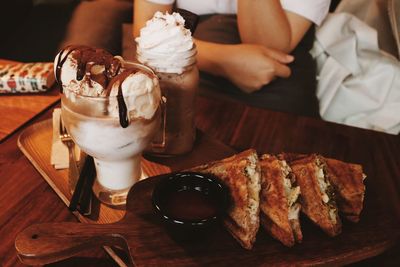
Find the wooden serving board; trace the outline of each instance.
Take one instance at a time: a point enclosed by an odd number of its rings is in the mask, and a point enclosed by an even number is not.
[[[27,229],[17,237],[16,246],[21,258],[28,263],[43,263],[47,260],[61,259],[74,254],[80,249],[96,245],[115,245],[126,249],[132,257],[132,262],[138,266],[202,266],[225,265],[243,266],[274,265],[339,265],[353,262],[377,255],[392,246],[399,237],[400,227],[398,222],[386,205],[387,197],[381,194],[377,187],[370,186],[379,184],[376,177],[367,177],[373,181],[367,183],[367,192],[364,211],[358,224],[354,224],[344,221],[342,234],[334,238],[329,237],[302,216],[301,223],[304,238],[303,243],[291,248],[287,248],[271,238],[261,229],[258,234],[254,248],[250,251],[244,250],[222,227],[198,242],[186,243],[176,241],[165,232],[151,206],[151,195],[153,188],[159,177],[152,177],[137,183],[128,194],[127,214],[100,205],[98,220],[90,220],[83,217],[78,218],[83,222],[100,223],[117,222],[109,225],[64,223],[35,225]],[[59,195],[67,191],[66,171],[56,171],[49,165],[51,126],[49,120],[29,127],[22,135],[19,141],[20,147]],[[229,155],[233,151],[222,144],[205,136],[201,136],[193,153],[179,159],[160,159],[157,163],[147,160],[143,161],[143,169],[150,175],[182,169]],[[64,202],[68,202],[68,194],[64,193]]]
[[[18,145],[21,150],[66,205],[69,206],[71,195],[68,184],[68,169],[57,170],[50,164],[52,133],[52,121],[50,119],[39,122],[28,127],[20,134],[18,141]],[[152,176],[179,170],[202,164],[209,161],[223,158],[231,155],[236,152],[227,146],[199,132],[194,150],[190,154],[178,157],[170,158],[161,158],[151,157],[143,158],[142,163],[142,169],[146,176]],[[80,222],[94,224],[106,224],[116,222],[122,219],[126,210],[112,208],[102,203],[95,199],[92,210],[92,216],[86,217],[76,212],[74,215],[78,218]],[[125,266],[117,254],[109,248],[105,247],[106,250],[120,266]]]

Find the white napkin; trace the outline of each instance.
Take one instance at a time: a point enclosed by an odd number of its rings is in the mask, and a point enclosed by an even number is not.
[[[53,132],[51,152],[51,163],[55,169],[65,169],[69,167],[69,155],[68,148],[61,140],[59,136],[59,124],[61,112],[61,108],[57,108],[53,110],[52,122],[53,128]],[[75,154],[78,162],[80,157],[80,149],[76,144],[75,149]]]
[[[344,124],[395,134],[400,133],[400,63],[393,57],[379,49],[376,31],[352,15],[344,13],[336,13],[328,16],[316,33],[316,40],[311,53],[317,62],[318,82],[317,93],[320,103],[320,113],[323,119]]]

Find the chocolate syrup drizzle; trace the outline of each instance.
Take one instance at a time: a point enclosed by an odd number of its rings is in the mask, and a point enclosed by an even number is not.
[[[119,74],[121,70],[121,62],[105,50],[79,45],[72,45],[66,47],[60,51],[57,61],[56,70],[56,80],[60,87],[60,92],[63,93],[63,86],[61,78],[62,68],[70,54],[77,63],[77,67],[76,80],[81,81],[85,78],[89,86],[92,87],[92,80],[100,84],[106,91],[106,95],[109,96],[112,88],[112,84],[119,81],[118,93],[117,97],[119,113],[119,119],[121,127],[126,128],[129,124],[128,110],[123,96],[122,85],[123,80],[134,71],[130,71],[126,70]],[[102,74],[94,74],[90,72],[94,64],[104,65],[105,69]]]
[[[109,96],[111,92],[112,88],[113,85],[117,83],[118,85],[118,89],[117,98],[119,113],[119,118],[121,127],[125,128],[128,127],[129,123],[128,110],[125,102],[124,99],[123,93],[122,86],[123,81],[130,75],[136,73],[136,70],[132,69],[128,69],[130,70],[125,70],[118,75],[115,76],[109,83],[107,89],[107,96]]]
[[[63,87],[61,79],[61,73],[62,67],[67,59],[70,53],[71,53],[75,50],[73,48],[69,50],[66,50],[71,46],[67,46],[67,47],[61,50],[58,57],[56,68],[56,80],[60,87],[60,93],[63,93]],[[64,54],[65,51],[67,51],[65,55]]]

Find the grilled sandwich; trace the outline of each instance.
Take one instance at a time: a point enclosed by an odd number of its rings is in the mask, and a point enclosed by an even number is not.
[[[289,164],[295,174],[297,183],[300,187],[301,193],[300,200],[302,212],[313,222],[317,225],[330,236],[337,236],[341,231],[341,221],[338,212],[338,208],[335,199],[334,189],[330,182],[330,174],[325,159],[321,156],[313,154],[306,157],[302,156],[298,158],[292,158]]]
[[[361,165],[348,163],[334,159],[326,158],[327,168],[330,177],[330,181],[336,191],[337,203],[339,210],[347,220],[357,223],[360,218],[360,214],[363,208],[364,195],[365,191],[365,186],[363,182],[366,176],[363,172]]]
[[[257,154],[254,149],[250,149],[223,160],[212,162],[189,170],[193,171],[212,174],[219,178],[230,190],[232,200],[232,204],[224,221],[225,226],[235,239],[246,249],[251,249],[255,241],[257,232],[259,228],[259,195],[261,187],[260,180],[261,172]]]
[[[363,172],[362,166],[358,164],[347,163],[339,160],[328,158],[324,158],[326,163],[326,170],[329,175],[329,180],[334,189],[336,198],[336,202],[340,213],[348,220],[355,223],[359,221],[361,212],[363,208],[365,190],[365,186],[363,182],[366,176]],[[307,157],[307,154],[285,153],[278,155],[281,159],[283,158],[290,162]]]
[[[298,201],[300,193],[300,187],[295,185],[296,181],[291,169],[285,160],[279,160],[276,156],[266,154],[261,156],[260,160],[261,172],[260,217],[261,223],[266,231],[273,237],[281,242],[286,246],[290,247],[302,241],[302,234],[299,219],[300,205]]]

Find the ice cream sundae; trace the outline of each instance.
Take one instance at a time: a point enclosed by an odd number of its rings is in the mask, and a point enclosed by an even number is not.
[[[122,58],[113,56],[105,50],[82,46],[69,46],[62,50],[55,58],[55,72],[56,78],[62,90],[62,119],[68,131],[77,145],[88,154],[94,157],[97,175],[97,179],[93,188],[96,195],[100,200],[108,204],[115,205],[125,204],[127,194],[130,188],[141,176],[140,160],[142,151],[148,146],[160,124],[159,108],[161,97],[157,76],[148,68],[139,64],[125,62]]]

